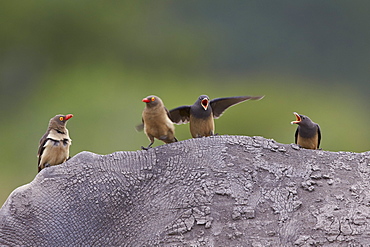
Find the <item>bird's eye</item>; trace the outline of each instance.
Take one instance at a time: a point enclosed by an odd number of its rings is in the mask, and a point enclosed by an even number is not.
[[[155,97],[153,97],[152,96],[151,101],[155,101]]]
[[[59,118],[61,122],[62,121],[65,119],[62,117]]]

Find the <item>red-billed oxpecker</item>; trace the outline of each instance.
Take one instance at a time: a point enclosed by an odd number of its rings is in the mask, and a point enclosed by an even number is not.
[[[148,150],[152,146],[154,142],[154,137],[166,143],[172,143],[178,141],[174,135],[175,131],[175,128],[173,123],[170,119],[168,110],[167,110],[162,101],[159,97],[153,95],[145,98],[141,101],[147,103],[142,113],[142,124],[135,127],[139,131],[143,129],[145,133],[150,141],[150,144],[146,147],[140,147],[144,150]]]
[[[68,131],[66,127],[66,123],[69,119],[73,117],[72,113],[67,115],[57,115],[50,119],[48,127],[46,132],[40,140],[38,152],[38,172],[39,172],[46,167],[57,165],[62,163],[66,161],[69,157],[69,148],[71,144],[72,140],[70,139]]]
[[[300,147],[308,149],[318,149],[320,145],[321,137],[321,133],[320,128],[318,124],[313,122],[310,118],[304,115],[301,115],[295,112],[294,111],[295,118],[296,116],[296,121],[292,121],[291,124],[297,124],[298,126],[295,133],[295,143],[299,145]]]
[[[181,106],[174,109],[170,110],[170,116],[172,121],[177,124],[184,124],[190,122],[190,131],[193,138],[201,137],[205,137],[214,135],[214,119],[219,118],[228,107],[229,107],[248,100],[258,100],[263,98],[265,96],[239,96],[235,97],[217,98],[212,100],[211,101],[207,95],[201,95],[193,105]]]

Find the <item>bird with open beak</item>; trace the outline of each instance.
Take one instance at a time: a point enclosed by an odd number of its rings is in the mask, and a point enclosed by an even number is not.
[[[215,126],[214,125],[214,120],[220,117],[227,108],[242,102],[249,100],[258,100],[263,98],[265,96],[239,96],[235,97],[217,98],[212,100],[211,101],[207,95],[201,95],[193,105],[180,106],[174,109],[170,110],[170,116],[172,121],[177,124],[181,124],[190,123],[190,131],[193,138],[204,137],[210,136],[214,135]]]
[[[295,143],[299,145],[300,147],[308,149],[318,149],[320,145],[321,138],[321,134],[320,127],[317,123],[315,123],[308,117],[304,115],[301,115],[295,112],[294,111],[295,118],[296,116],[296,121],[292,121],[291,124],[297,124],[298,126],[295,133]]]
[[[150,141],[150,144],[146,147],[140,147],[144,150],[148,150],[152,146],[154,142],[154,137],[166,143],[172,143],[178,141],[175,136],[175,129],[174,125],[170,119],[168,110],[167,110],[162,101],[159,97],[152,95],[141,100],[146,103],[146,105],[142,113],[142,124],[135,127],[139,131],[143,129],[145,133]]]
[[[69,157],[69,148],[71,144],[72,140],[70,139],[68,130],[66,127],[66,123],[69,119],[73,117],[72,113],[67,115],[57,115],[50,119],[48,127],[46,132],[40,140],[38,152],[38,172],[39,172],[46,167],[57,165],[62,163],[66,161]]]

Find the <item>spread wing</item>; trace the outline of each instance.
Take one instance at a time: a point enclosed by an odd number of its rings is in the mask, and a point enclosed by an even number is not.
[[[169,116],[172,122],[178,124],[185,124],[189,122],[190,120],[190,110],[191,106],[180,106],[169,111]]]
[[[218,98],[217,98],[210,101],[210,105],[212,109],[214,118],[216,119],[219,118],[228,107],[232,106],[247,100],[258,100],[263,98],[265,96],[238,96],[234,97]]]

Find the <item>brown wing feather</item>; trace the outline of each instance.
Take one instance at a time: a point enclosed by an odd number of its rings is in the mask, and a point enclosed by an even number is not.
[[[295,144],[297,144],[298,136],[299,129],[298,131],[298,127],[299,128],[298,126],[295,133]]]
[[[48,132],[50,131],[47,131],[42,137],[40,140],[39,144],[38,153],[38,172],[42,171],[41,170],[39,165],[40,165],[41,158],[45,148],[44,146],[48,139],[47,138]]]
[[[135,129],[138,131],[143,131],[144,127],[144,121],[142,118],[142,123],[140,124],[135,126]]]
[[[317,148],[319,149],[320,144],[321,140],[321,132],[320,127],[321,126],[317,125],[318,139],[318,143]]]

